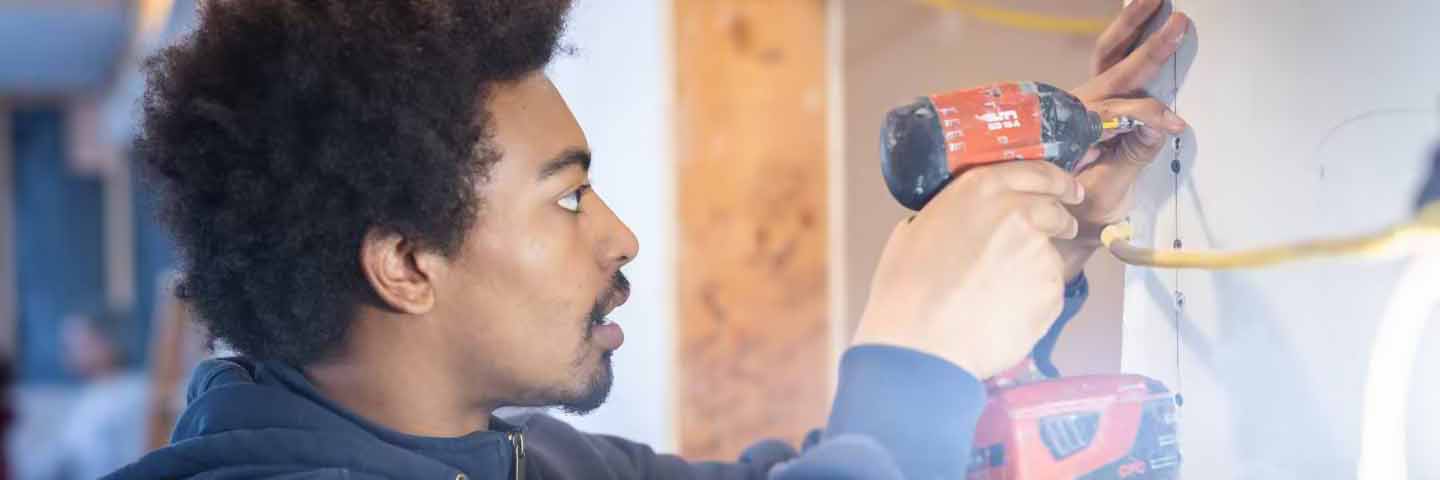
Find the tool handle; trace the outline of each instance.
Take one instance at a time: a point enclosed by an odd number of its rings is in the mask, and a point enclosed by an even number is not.
[[[1044,336],[1036,343],[1031,352],[1021,363],[996,375],[987,381],[987,386],[992,389],[1006,387],[1059,377],[1060,372],[1053,362],[1051,356],[1063,330],[1079,309],[1088,295],[1089,290],[1088,279],[1082,274],[1065,286],[1063,310]]]
[[[1064,307],[1060,315],[1047,332],[1037,343],[1033,349],[1031,355],[1039,371],[1048,378],[1060,377],[1059,369],[1053,364],[1051,356],[1055,347],[1064,328],[1078,312],[1090,292],[1088,280],[1083,273],[1065,286],[1064,299]]]

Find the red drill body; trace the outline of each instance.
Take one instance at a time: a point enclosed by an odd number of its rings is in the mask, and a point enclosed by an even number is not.
[[[887,116],[882,132],[882,171],[893,195],[906,206],[917,211],[952,178],[971,166],[1014,160],[1045,160],[1073,172],[1090,146],[1101,139],[1102,129],[1099,116],[1087,110],[1079,99],[1053,86],[1034,82],[1009,82],[921,97],[916,102],[892,110]]]

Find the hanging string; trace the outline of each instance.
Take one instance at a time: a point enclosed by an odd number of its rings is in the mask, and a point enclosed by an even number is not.
[[[1183,370],[1181,366],[1182,343],[1181,338],[1181,320],[1185,304],[1185,297],[1181,288],[1180,269],[1175,269],[1174,274],[1175,295],[1174,306],[1175,362],[1176,388],[1175,401],[1178,408],[1184,405],[1183,393]],[[1182,166],[1180,161],[1182,149],[1181,135],[1174,138],[1174,154],[1171,164],[1171,169],[1174,182],[1173,196],[1174,210],[1174,235],[1173,248],[1178,251],[1184,247],[1181,235],[1180,193]],[[1178,50],[1170,59],[1172,70],[1171,110],[1178,115],[1178,84],[1179,80],[1178,69],[1178,58],[1179,54]]]

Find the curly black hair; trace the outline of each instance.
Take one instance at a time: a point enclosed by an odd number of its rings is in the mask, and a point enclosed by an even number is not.
[[[544,67],[553,56],[570,7],[570,0],[210,0],[201,4],[198,28],[179,42],[147,60],[142,130],[135,146],[148,180],[160,192],[162,221],[172,230],[180,250],[182,274],[177,293],[192,306],[209,334],[245,355],[303,365],[329,355],[344,340],[356,306],[377,298],[364,279],[358,259],[363,236],[372,229],[397,233],[425,248],[453,256],[482,203],[473,186],[484,179],[499,154],[490,146],[486,100],[494,84],[517,80]]]

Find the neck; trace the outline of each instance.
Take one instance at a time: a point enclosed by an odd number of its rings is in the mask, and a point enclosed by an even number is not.
[[[303,370],[308,379],[327,397],[368,420],[405,434],[433,437],[457,437],[489,429],[490,416],[497,405],[465,390],[464,386],[472,383],[448,376],[444,363],[436,361],[433,346],[428,350],[420,345],[418,332],[394,328],[384,329],[375,327],[406,325],[414,321],[390,318],[371,321],[357,319],[352,328],[343,351],[307,366]]]

